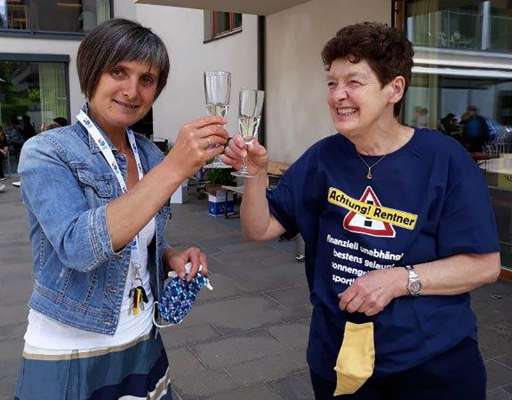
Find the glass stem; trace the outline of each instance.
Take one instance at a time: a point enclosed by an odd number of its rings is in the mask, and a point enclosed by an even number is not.
[[[244,158],[243,156],[243,162],[242,171],[246,172],[247,173],[248,173],[247,160],[247,154]]]

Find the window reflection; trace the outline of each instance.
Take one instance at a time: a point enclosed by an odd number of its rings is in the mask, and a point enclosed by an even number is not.
[[[28,30],[30,25],[28,0],[0,0],[0,27],[3,29],[24,30]]]
[[[512,127],[512,77],[508,78],[454,76],[439,74],[422,74],[414,73],[407,95],[404,117],[406,123],[417,126],[419,122],[428,128],[438,128],[441,119],[451,112],[460,122],[469,106],[474,106],[482,116],[500,125]],[[459,70],[460,74],[464,74],[464,70]],[[441,72],[442,68],[437,70]]]
[[[69,120],[68,109],[68,100],[66,74],[65,72],[67,64],[63,63],[28,62],[0,61],[0,125],[12,128],[9,132],[14,136],[10,139],[16,143],[31,136],[27,133],[31,126],[36,134],[42,125],[51,123],[56,117],[62,117]],[[26,132],[19,137],[14,137],[22,124],[24,124]]]
[[[510,39],[512,32],[512,10],[509,2],[501,0],[461,0],[457,1],[449,0],[412,0],[407,3],[407,26],[408,38],[417,46],[478,51],[512,52],[512,43]]]
[[[48,32],[61,32],[76,33],[87,32],[102,22],[110,18],[111,13],[110,6],[110,0],[0,0],[0,29],[5,30],[19,31]]]

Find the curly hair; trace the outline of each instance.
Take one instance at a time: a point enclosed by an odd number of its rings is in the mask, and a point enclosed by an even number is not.
[[[378,78],[382,86],[389,84],[396,76],[402,76],[405,80],[404,96],[394,107],[394,116],[398,115],[408,87],[410,82],[414,51],[411,42],[399,31],[384,24],[372,22],[364,22],[347,26],[338,31],[336,35],[327,42],[321,53],[324,66],[328,70],[336,59],[345,59],[352,63],[357,63],[363,60],[367,62]]]

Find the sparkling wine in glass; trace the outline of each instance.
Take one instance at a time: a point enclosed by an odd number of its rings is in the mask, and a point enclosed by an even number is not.
[[[261,120],[261,115],[263,107],[264,95],[264,91],[251,89],[243,89],[240,91],[239,106],[239,133],[246,146],[246,147],[257,137],[259,125]],[[232,173],[233,176],[250,178],[255,177],[249,173],[247,166],[247,157],[244,157],[242,168],[238,171]]]
[[[219,116],[223,118],[227,117],[230,99],[231,83],[231,73],[226,71],[208,71],[204,73],[204,88],[207,114],[211,116]],[[223,166],[225,165],[219,155],[214,160],[212,164],[216,165],[218,164]]]

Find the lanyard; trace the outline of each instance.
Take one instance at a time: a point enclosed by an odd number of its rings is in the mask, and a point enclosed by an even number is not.
[[[110,147],[97,127],[86,113],[82,109],[77,116],[78,121],[85,127],[99,148],[103,156],[109,165],[115,175],[123,193],[126,193],[128,190],[127,186],[117,162]],[[134,135],[130,129],[127,130],[128,139],[134,155],[138,173],[138,178],[140,181],[144,175]],[[139,250],[138,241],[138,234],[134,239],[134,243],[135,249]]]
[[[148,303],[148,297],[144,288],[141,273],[142,264],[139,243],[139,235],[136,235],[132,243],[131,250],[131,257],[130,257],[134,275],[131,284],[132,288],[129,292],[128,297],[132,299],[132,306],[131,311],[136,317],[144,307],[144,303]],[[107,162],[114,173],[124,195],[128,190],[127,185],[123,177],[120,169],[112,151],[97,127],[85,112],[82,109],[76,117],[86,129],[93,139]],[[138,180],[142,179],[144,175],[134,135],[129,128],[126,131],[130,145],[132,149],[136,163],[138,174]]]

